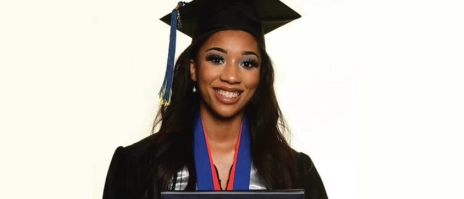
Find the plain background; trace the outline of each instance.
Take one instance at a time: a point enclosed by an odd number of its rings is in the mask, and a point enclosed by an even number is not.
[[[284,0],[285,3],[300,13],[303,17],[266,36],[268,49],[276,67],[276,87],[279,101],[293,134],[291,143],[294,148],[310,155],[323,179],[331,199],[432,198],[462,199],[464,183],[463,139],[464,127],[464,72],[464,4],[458,0]],[[36,0],[0,1],[0,198],[70,198],[101,198],[106,173],[113,153],[117,146],[127,146],[149,135],[158,103],[158,93],[165,70],[169,32],[169,27],[158,20],[175,7],[177,1],[77,0]],[[190,39],[178,32],[177,55],[189,44]]]

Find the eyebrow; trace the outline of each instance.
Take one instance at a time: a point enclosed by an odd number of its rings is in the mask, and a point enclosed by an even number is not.
[[[228,52],[224,49],[217,47],[213,47],[208,49],[204,52],[206,52],[214,50],[224,53],[228,54],[226,53]],[[259,58],[260,58],[257,53],[256,53],[252,51],[245,51],[241,54],[244,55],[254,55]]]
[[[221,48],[215,47],[211,48],[210,48],[205,51],[206,52],[214,50],[224,53],[227,53],[227,51]]]
[[[242,55],[255,55],[258,59],[261,58],[257,55],[258,54],[252,51],[244,51],[246,52],[242,53]]]

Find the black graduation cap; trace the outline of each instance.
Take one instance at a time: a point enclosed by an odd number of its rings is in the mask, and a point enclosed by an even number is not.
[[[172,77],[174,68],[175,43],[176,37],[176,29],[192,38],[193,40],[202,35],[208,33],[212,33],[226,29],[234,29],[246,31],[254,36],[260,42],[264,45],[264,35],[302,16],[279,0],[194,0],[188,3],[179,2],[177,7],[169,14],[161,18],[162,21],[171,26],[171,35],[170,40],[168,62],[165,79],[160,94],[162,105],[169,105],[171,92]]]
[[[180,16],[180,20],[181,25],[178,30],[194,39],[198,36],[205,32],[229,28],[243,29],[257,36],[266,34],[302,16],[279,0],[194,0],[177,9]],[[160,19],[167,24],[171,26],[171,13]]]

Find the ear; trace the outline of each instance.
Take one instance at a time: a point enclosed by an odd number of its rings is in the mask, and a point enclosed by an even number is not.
[[[192,58],[190,61],[190,73],[191,79],[195,82],[197,81],[197,77],[196,68],[197,67],[195,62]]]

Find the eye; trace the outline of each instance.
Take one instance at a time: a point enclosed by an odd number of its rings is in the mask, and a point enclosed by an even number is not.
[[[206,59],[207,61],[212,62],[212,63],[217,65],[222,64],[225,62],[223,57],[220,55],[215,54],[211,54],[207,56]]]
[[[242,60],[241,66],[247,68],[259,67],[258,66],[258,61],[253,59],[247,59],[243,61]]]

